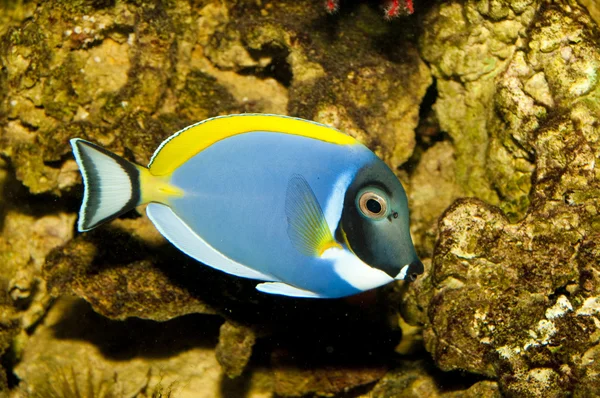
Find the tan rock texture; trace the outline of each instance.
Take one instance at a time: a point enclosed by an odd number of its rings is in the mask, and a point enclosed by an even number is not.
[[[413,285],[416,295],[408,300],[413,315],[425,323],[424,340],[436,363],[443,371],[462,369],[498,380],[501,391],[510,396],[594,396],[600,389],[591,360],[597,351],[599,323],[596,310],[599,224],[599,180],[600,132],[598,125],[598,73],[600,65],[599,29],[585,9],[572,2],[488,2],[489,8],[482,7],[483,2],[445,2],[430,14],[431,28],[423,41],[425,57],[432,61],[441,96],[435,106],[442,125],[455,140],[457,169],[470,170],[458,184],[480,198],[461,199],[447,209],[439,221],[439,233],[428,277]],[[505,37],[509,46],[494,54],[495,41]],[[499,38],[503,26],[513,26]],[[442,51],[449,42],[454,43],[451,50]],[[479,45],[469,46],[469,40],[479,40]],[[460,166],[468,152],[471,160]],[[489,69],[482,70],[483,62],[489,62]]]
[[[72,298],[62,298],[54,305],[29,341],[21,361],[15,369],[16,375],[23,380],[16,395],[24,397],[56,398],[66,397],[166,397],[223,398],[241,396],[252,398],[265,398],[271,396],[271,376],[263,369],[237,382],[232,382],[222,374],[214,353],[220,322],[218,318],[198,315],[185,317],[163,323],[134,319],[123,322],[110,320],[95,313],[84,300]]]

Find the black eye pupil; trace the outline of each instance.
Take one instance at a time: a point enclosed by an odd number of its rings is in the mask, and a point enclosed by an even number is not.
[[[372,213],[377,214],[378,214],[381,212],[382,208],[381,204],[376,200],[374,199],[369,199],[366,204],[367,209]]]

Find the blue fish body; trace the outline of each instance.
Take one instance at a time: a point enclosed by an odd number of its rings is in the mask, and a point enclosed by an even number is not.
[[[300,297],[329,298],[344,297],[377,287],[398,279],[412,279],[424,270],[414,251],[408,230],[408,210],[404,190],[389,168],[366,147],[340,132],[312,122],[275,115],[237,115],[207,120],[198,126],[205,130],[212,125],[227,130],[213,140],[204,136],[196,151],[195,125],[176,134],[160,146],[147,169],[129,163],[105,150],[78,139],[72,141],[77,160],[83,173],[87,190],[100,192],[95,201],[84,202],[80,215],[80,230],[90,229],[128,208],[146,202],[148,215],[161,233],[179,249],[201,262],[230,274],[265,281],[256,287],[263,292]],[[102,181],[92,181],[93,176],[112,174],[116,178],[104,179],[114,185],[116,180],[130,186],[129,193],[116,202],[124,204],[102,211],[102,203],[111,199],[108,189],[102,190]],[[283,132],[274,129],[281,123]],[[93,199],[89,192],[83,199]],[[245,130],[246,121],[253,125]]]
[[[217,250],[238,262],[305,290],[342,296],[361,292],[334,273],[331,259],[305,256],[293,247],[287,233],[288,225],[284,205],[289,177],[295,174],[302,175],[312,188],[326,215],[328,211],[327,204],[335,189],[345,189],[360,167],[375,160],[372,153],[360,145],[350,149],[337,145],[299,136],[258,132],[248,134],[240,135],[215,144],[188,161],[173,174],[172,182],[187,193],[184,197],[173,200],[171,206],[175,213],[188,222],[189,226]],[[337,226],[341,213],[341,206],[330,210],[328,225]]]

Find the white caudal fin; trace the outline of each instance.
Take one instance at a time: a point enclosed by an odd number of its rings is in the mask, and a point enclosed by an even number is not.
[[[74,155],[83,177],[84,185],[84,196],[79,215],[78,226],[78,231],[88,231],[103,223],[113,219],[140,204],[140,170],[138,166],[114,154],[99,146],[81,139],[72,139],[70,142],[72,146]]]

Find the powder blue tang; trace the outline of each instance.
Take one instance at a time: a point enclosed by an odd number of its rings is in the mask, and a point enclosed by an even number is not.
[[[89,230],[140,204],[148,203],[147,214],[159,231],[179,249],[204,264],[234,275],[264,281],[256,286],[261,292],[299,297],[334,298],[352,295],[401,279],[412,280],[424,270],[416,254],[409,233],[409,218],[406,193],[392,171],[370,150],[352,138],[332,128],[312,122],[283,116],[246,114],[214,118],[191,126],[173,135],[158,148],[148,168],[133,164],[94,144],[78,139],[71,140],[75,156],[83,175],[86,188],[78,226],[81,231]]]

